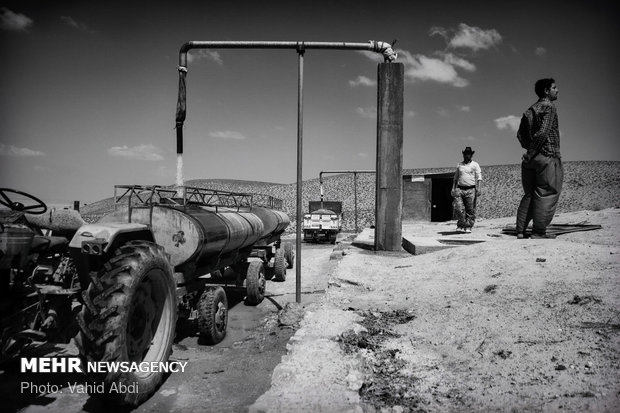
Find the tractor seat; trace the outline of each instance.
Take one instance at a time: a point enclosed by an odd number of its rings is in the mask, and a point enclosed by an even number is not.
[[[39,253],[60,253],[66,250],[66,248],[69,242],[66,237],[54,236],[47,236],[35,235],[33,239],[32,244],[31,251]]]

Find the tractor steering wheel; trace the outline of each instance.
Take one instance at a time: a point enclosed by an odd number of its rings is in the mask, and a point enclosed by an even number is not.
[[[47,210],[47,205],[42,201],[32,195],[16,190],[5,188],[0,188],[0,204],[5,206],[14,211],[27,213],[35,215],[39,215],[45,213]],[[12,193],[27,198],[35,203],[25,205],[24,203],[17,201],[12,201],[9,195]]]

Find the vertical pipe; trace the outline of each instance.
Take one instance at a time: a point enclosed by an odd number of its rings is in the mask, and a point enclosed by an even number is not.
[[[402,63],[382,63],[378,65],[377,132],[377,158],[375,230],[375,250],[400,251],[402,243],[402,168],[403,146],[403,102],[404,80],[404,67]]]
[[[176,123],[177,155],[177,162],[176,183],[178,189],[184,184],[183,175],[183,124],[186,118],[186,87],[187,65],[187,53],[181,53],[180,58],[180,64],[178,68],[179,74],[179,87],[176,114]],[[177,190],[177,196],[181,197],[180,189]]]
[[[359,232],[358,225],[358,210],[357,189],[357,172],[353,172],[354,180],[354,198],[355,218],[355,229],[356,233]]]
[[[298,108],[297,131],[297,211],[296,244],[296,302],[301,304],[301,248],[302,226],[303,211],[302,210],[302,182],[303,138],[303,74],[304,52],[303,43],[297,47],[298,55]]]
[[[323,172],[321,171],[319,175],[320,183],[320,209],[323,209],[324,205],[324,201],[323,182],[322,176]],[[310,213],[314,211],[309,211]]]

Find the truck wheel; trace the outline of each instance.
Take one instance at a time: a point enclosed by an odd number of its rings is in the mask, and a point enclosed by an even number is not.
[[[83,363],[106,361],[133,363],[149,362],[166,363],[171,353],[177,317],[177,300],[172,268],[162,247],[150,242],[134,241],[119,248],[117,255],[108,261],[96,275],[82,295],[84,304],[78,318],[80,330],[76,340]],[[105,392],[101,396],[114,402],[136,406],[151,396],[162,382],[164,377],[164,372],[143,372],[139,371],[93,373],[91,378],[99,383],[104,382]],[[136,392],[118,390],[135,383]]]
[[[207,344],[216,344],[220,342],[225,338],[228,318],[228,307],[226,294],[222,287],[207,287],[199,299],[198,308],[199,311],[198,324],[199,331],[202,337]]]
[[[284,253],[287,264],[287,269],[292,269],[294,265],[295,259],[295,253],[293,250],[292,244],[287,242],[287,243],[282,244],[284,245]]]
[[[252,261],[248,264],[246,279],[246,288],[247,292],[246,303],[249,305],[258,305],[264,298],[266,279],[265,281],[265,275],[264,266],[262,261]]]
[[[285,252],[282,248],[276,250],[274,261],[274,280],[279,282],[283,282],[286,278],[286,274],[287,264],[285,257]]]

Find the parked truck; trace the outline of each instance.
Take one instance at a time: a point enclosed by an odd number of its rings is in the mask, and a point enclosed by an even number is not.
[[[303,227],[304,241],[310,241],[314,242],[327,241],[335,245],[337,234],[342,230],[342,202],[336,201],[309,201],[309,209],[310,213],[304,214]]]
[[[26,217],[47,212],[47,206],[34,196],[10,189],[0,189],[0,203],[8,213],[0,221],[0,276],[2,280],[2,356],[16,355],[26,345],[57,340],[66,342],[74,336],[82,362],[167,362],[171,353],[177,320],[188,320],[195,323],[201,337],[208,343],[218,343],[225,337],[228,318],[228,304],[224,285],[246,289],[246,304],[256,305],[263,301],[267,276],[283,282],[287,268],[292,268],[294,257],[291,245],[282,243],[280,237],[289,223],[288,215],[274,208],[282,202],[271,197],[187,187],[168,188],[157,186],[115,186],[114,210],[100,218],[96,223],[74,226],[49,222],[50,226],[60,229],[73,237],[46,235]],[[93,373],[90,378],[104,384],[106,390],[102,396],[122,404],[138,405],[152,395],[165,378],[162,371],[128,372]],[[117,383],[136,383],[138,391],[122,393],[109,391]],[[11,200],[17,194],[31,200],[25,204]]]

